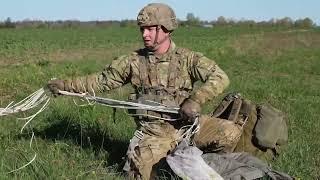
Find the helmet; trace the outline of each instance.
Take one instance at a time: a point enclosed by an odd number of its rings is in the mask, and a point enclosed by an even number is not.
[[[137,24],[140,26],[151,26],[160,25],[164,27],[169,31],[172,31],[177,28],[178,25],[174,11],[168,5],[161,3],[151,3],[141,9],[137,17]]]

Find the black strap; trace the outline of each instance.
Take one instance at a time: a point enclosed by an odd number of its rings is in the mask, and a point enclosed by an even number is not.
[[[239,93],[231,93],[226,96],[215,110],[211,114],[212,117],[214,117],[226,119],[230,121],[237,122],[240,112],[242,108],[243,103],[243,99],[241,97]],[[248,114],[248,112],[245,113]]]
[[[229,106],[234,100],[234,96],[233,98],[232,94],[228,94],[222,101],[214,111],[214,112],[211,113],[212,118],[213,117],[217,117],[217,118],[223,114]]]

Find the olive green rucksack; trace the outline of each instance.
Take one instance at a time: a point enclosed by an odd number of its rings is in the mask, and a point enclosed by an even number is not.
[[[263,160],[269,160],[274,158],[287,143],[288,137],[288,132],[287,123],[285,119],[284,113],[268,104],[262,104],[258,105],[245,98],[241,97],[241,95],[237,93],[231,93],[226,96],[218,106],[211,114],[211,116],[228,120],[237,123],[241,122],[243,127],[243,132],[233,152],[247,152]]]

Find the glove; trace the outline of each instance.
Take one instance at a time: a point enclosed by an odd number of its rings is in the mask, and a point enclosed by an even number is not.
[[[65,90],[65,82],[62,80],[54,79],[56,80],[50,80],[47,85],[48,88],[54,96],[58,96],[59,94],[59,90]]]
[[[191,99],[186,99],[181,106],[180,111],[179,109],[180,116],[181,114],[182,119],[187,120],[193,120],[200,114],[201,108],[199,103]]]

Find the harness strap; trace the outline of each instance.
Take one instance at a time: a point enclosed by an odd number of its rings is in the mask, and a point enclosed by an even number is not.
[[[171,58],[173,57],[170,58],[169,67],[168,84],[168,88],[175,88],[176,80],[180,71],[181,58]],[[181,50],[181,48],[178,48],[176,52],[182,51]],[[181,53],[176,53],[179,54]]]
[[[185,94],[189,94],[184,92],[182,93],[177,89],[176,88],[176,80],[178,77],[181,67],[180,69],[181,59],[183,58],[173,58],[173,57],[169,55],[169,66],[167,83],[167,87],[165,88],[160,86],[159,81],[157,66],[157,62],[155,62],[154,56],[148,56],[148,55],[147,51],[146,53],[142,53],[139,58],[140,58],[139,70],[140,70],[139,76],[140,78],[140,87],[138,87],[138,93],[146,94],[163,95],[170,95],[174,96],[181,95],[185,96]],[[182,54],[184,50],[181,48],[177,48],[177,49],[174,53],[178,54]],[[151,63],[150,61],[154,62],[156,63]]]
[[[140,60],[139,63],[140,63],[139,65],[139,69],[140,73],[139,71],[140,81],[140,87],[143,94],[145,93],[143,92],[146,87],[148,87],[150,86],[146,83],[150,82],[148,81],[147,64],[148,63],[146,57],[144,56],[140,56],[139,59]]]
[[[147,64],[148,74],[148,78],[150,81],[151,86],[153,87],[157,87],[159,86],[157,70],[157,62],[154,61],[156,61],[154,56],[147,56]]]

